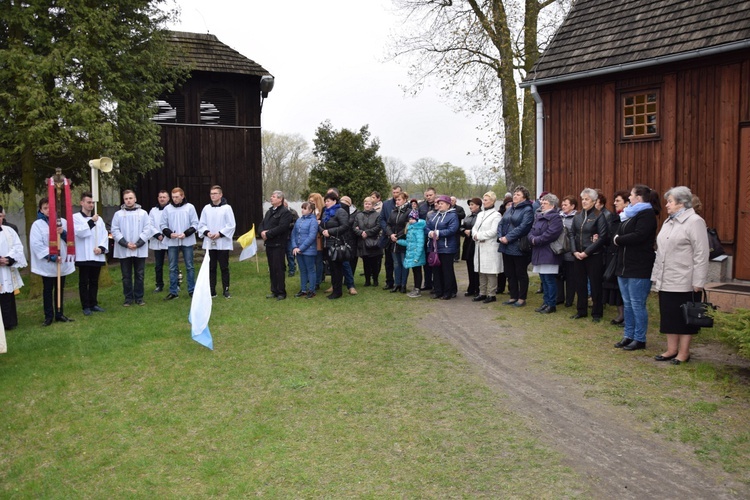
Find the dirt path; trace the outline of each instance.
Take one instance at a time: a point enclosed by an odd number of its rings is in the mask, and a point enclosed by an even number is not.
[[[421,327],[450,341],[481,373],[493,389],[509,396],[511,408],[525,419],[531,429],[539,432],[545,445],[557,450],[565,457],[566,464],[589,481],[589,486],[597,498],[747,498],[750,493],[744,485],[734,482],[720,469],[711,470],[692,458],[693,450],[678,443],[667,441],[640,424],[623,408],[610,406],[593,398],[584,398],[584,388],[572,378],[537,371],[519,346],[525,333],[497,322],[497,304],[481,305],[470,303],[468,298],[460,297],[450,301],[431,300],[425,297],[415,299],[427,304],[430,309]],[[466,322],[467,308],[471,308],[471,322]]]

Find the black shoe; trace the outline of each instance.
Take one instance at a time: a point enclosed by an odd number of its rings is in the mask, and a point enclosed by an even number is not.
[[[597,323],[599,323],[601,321],[601,317],[592,317],[592,322]]]
[[[178,296],[179,295],[170,293],[163,299],[166,300],[172,300],[178,298]]]
[[[620,341],[615,344],[614,345],[615,348],[622,348],[634,341],[633,340],[629,338],[623,337]]]
[[[429,291],[433,289],[433,287],[431,286],[425,286],[421,288],[420,287],[420,291]]]
[[[154,288],[154,293],[158,293],[163,291],[163,286],[158,286]]]
[[[223,296],[228,299],[231,298],[231,295],[229,291],[229,288],[226,288],[223,293]]]
[[[44,320],[43,325],[45,327],[50,326],[52,324],[53,320],[52,318],[48,318]]]
[[[464,293],[464,294],[465,297],[469,297],[474,296],[474,297],[478,296],[478,293],[470,292],[472,291],[468,291]]]
[[[401,287],[399,286],[395,286],[389,291],[392,293],[396,293],[401,291]]]
[[[646,349],[646,343],[635,340],[634,340],[627,345],[623,347],[623,350],[630,351]]]
[[[675,365],[679,365],[683,363],[687,363],[690,361],[690,357],[689,356],[683,361],[676,359],[677,358],[671,360],[671,364]]]
[[[441,300],[449,300],[453,297],[450,295],[445,295],[438,298]]]
[[[84,308],[83,310],[83,314],[86,316],[90,316],[92,313],[91,309],[89,308]]]
[[[535,309],[535,310],[533,311],[541,313],[549,307],[545,304],[544,304],[540,307]]]
[[[328,296],[328,299],[333,300],[334,300],[338,299],[342,297],[342,294],[332,294]]]
[[[365,287],[367,287],[371,286],[371,282],[368,280],[366,280],[364,284]]]
[[[63,315],[62,315],[55,317],[55,321],[60,322],[70,322],[74,321],[74,320]]]
[[[311,299],[315,297],[316,295],[314,291],[311,291],[306,294],[306,299]]]
[[[624,318],[620,319],[614,319],[610,321],[610,324],[615,325],[619,325],[624,323]]]
[[[374,287],[378,287],[379,285],[379,284],[378,280],[374,280],[372,283],[373,288]]]
[[[137,300],[136,299],[135,304],[139,306],[144,306],[146,305],[144,301],[142,300]]]
[[[383,290],[391,291],[394,287],[395,286],[391,285],[386,284],[383,288]]]
[[[587,315],[585,314],[581,314],[577,313],[574,315],[570,316],[570,319],[578,319],[587,317]]]
[[[287,298],[286,294],[280,294],[276,296],[276,300],[280,301],[281,300],[285,300]]]
[[[404,294],[407,293],[407,288],[408,287],[405,286],[401,287],[400,292],[400,293]]]
[[[556,306],[551,306],[553,307],[549,307],[539,312],[542,314],[546,314],[555,313],[556,311]]]
[[[266,297],[266,299],[273,299],[277,297],[276,294],[267,294]]]
[[[490,303],[495,302],[497,301],[496,296],[492,295],[494,296],[489,296],[485,298],[482,302],[486,304]]]
[[[510,300],[505,301],[501,304],[508,305],[513,305],[518,301],[514,299],[510,299]]]
[[[105,312],[105,310],[101,307],[98,305],[96,305],[91,308],[92,313],[93,312]]]
[[[471,300],[475,302],[480,302],[485,300],[488,297],[485,295],[478,295]]]
[[[293,296],[297,298],[302,297],[307,295],[307,292],[305,291],[299,291]]]
[[[676,358],[677,354],[676,352],[674,355],[668,356],[658,355],[653,358],[657,361],[663,362],[664,361],[670,361]]]

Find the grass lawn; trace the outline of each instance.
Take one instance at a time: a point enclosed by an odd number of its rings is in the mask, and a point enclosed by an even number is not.
[[[187,317],[190,303],[185,292],[171,303],[161,300],[165,293],[153,295],[153,267],[147,266],[147,306],[123,308],[118,266],[109,267],[115,284],[100,291],[100,303],[108,311],[84,318],[77,297],[77,276],[72,274],[67,285],[66,314],[76,321],[43,328],[41,299],[29,299],[25,290],[18,301],[20,327],[7,333],[9,352],[0,357],[0,497],[203,497],[207,496],[330,497],[503,497],[550,498],[588,496],[584,481],[562,463],[562,458],[537,438],[503,400],[490,391],[454,348],[416,330],[421,309],[403,307],[404,298],[363,287],[357,300],[294,299],[298,278],[288,279],[289,300],[266,300],[269,273],[262,258],[258,275],[254,263],[232,261],[232,299],[215,298],[210,326],[216,350],[210,351],[191,340]]]

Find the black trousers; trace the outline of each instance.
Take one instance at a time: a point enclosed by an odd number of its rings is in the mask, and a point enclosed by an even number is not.
[[[479,294],[479,274],[474,268],[474,262],[473,258],[469,260],[466,260],[467,268],[467,272],[469,280],[469,284],[467,288],[468,293]]]
[[[457,285],[454,268],[454,254],[439,253],[440,266],[432,268],[433,274],[433,293],[438,296],[451,296],[457,294]]]
[[[97,305],[98,305],[98,285],[101,266],[91,265],[78,265],[79,279],[79,296],[83,310],[90,309]]]
[[[394,265],[392,253],[386,247],[385,256],[385,263],[386,285],[388,288],[392,288],[394,285]]]
[[[333,290],[331,296],[338,297],[342,296],[342,283],[344,274],[343,267],[344,262],[335,262],[329,260],[329,263],[331,275],[331,283]]]
[[[3,325],[6,330],[14,329],[18,324],[16,305],[15,293],[11,291],[8,293],[0,293],[0,309],[2,312]]]
[[[419,289],[422,287],[423,277],[422,267],[421,266],[417,266],[412,268],[411,269],[413,276],[414,284],[414,288]]]
[[[227,290],[230,285],[229,254],[229,250],[209,250],[210,261],[209,264],[209,275],[211,295],[216,295],[217,265],[220,267],[222,280],[222,290]]]
[[[60,281],[60,303],[58,308],[57,299],[57,277],[46,277],[42,276],[43,286],[43,303],[45,320],[50,319],[58,318],[64,315],[63,307],[65,280],[65,276],[61,276]]]
[[[382,261],[382,255],[378,255],[376,256],[366,256],[362,257],[365,277],[366,282],[372,282],[373,286],[378,284],[378,279]]]
[[[576,281],[574,267],[574,261],[563,261],[561,264],[561,272],[558,276],[557,281],[557,303],[561,303],[564,302],[566,306],[572,305],[574,301],[576,291],[575,284]]]
[[[164,287],[163,271],[165,259],[167,255],[167,249],[161,250],[153,250],[154,258],[155,282],[155,286],[163,289]]]
[[[528,271],[528,266],[531,260],[531,254],[524,254],[520,256],[510,255],[503,253],[504,269],[508,282],[509,295],[511,300],[527,300],[529,282]]]
[[[574,260],[574,272],[576,277],[577,313],[582,316],[586,316],[588,312],[588,291],[587,286],[590,281],[591,288],[591,296],[593,305],[592,310],[592,317],[601,318],[603,314],[602,291],[603,270],[604,264],[603,253],[592,255],[583,260]]]
[[[286,266],[285,268],[286,251],[285,246],[275,246],[273,247],[266,247],[267,256],[270,275],[271,287],[271,293],[277,296],[280,295],[286,296],[285,277]]]

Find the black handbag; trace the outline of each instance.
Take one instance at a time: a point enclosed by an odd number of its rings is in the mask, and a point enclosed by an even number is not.
[[[713,327],[714,320],[710,313],[719,307],[715,306],[707,301],[707,295],[704,289],[703,291],[702,302],[688,301],[680,306],[686,324],[689,325],[708,328]]]
[[[525,254],[533,252],[532,251],[532,250],[528,235],[523,235],[518,241],[518,246],[520,251]]]
[[[334,244],[328,248],[329,260],[333,262],[342,262],[350,260],[352,256],[352,251],[351,247],[345,240],[334,237]]]

